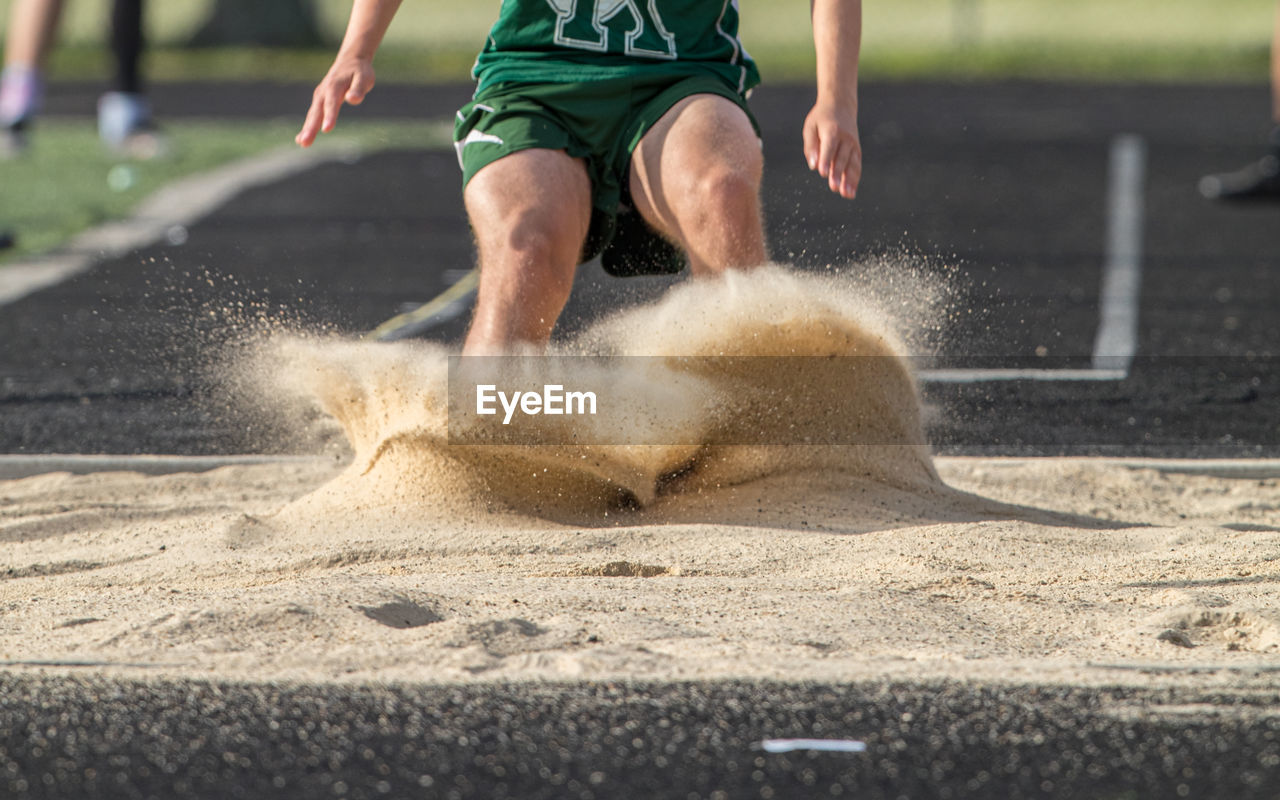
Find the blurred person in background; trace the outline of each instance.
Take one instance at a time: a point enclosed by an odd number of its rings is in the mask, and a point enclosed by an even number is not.
[[[15,0],[9,16],[3,71],[0,75],[0,155],[16,156],[25,149],[32,124],[38,113],[43,99],[43,71],[63,7],[63,0]],[[111,16],[111,48],[114,64],[113,88],[101,97],[98,104],[98,129],[102,141],[113,152],[136,158],[150,158],[160,153],[162,142],[153,125],[150,107],[144,94],[139,66],[144,46],[143,25],[143,0],[114,0]]]
[[[1269,137],[1269,152],[1260,159],[1234,172],[1209,175],[1200,179],[1199,190],[1206,198],[1227,201],[1259,201],[1280,202],[1280,3],[1278,3],[1275,17],[1271,47],[1271,83],[1273,120],[1276,124]]]

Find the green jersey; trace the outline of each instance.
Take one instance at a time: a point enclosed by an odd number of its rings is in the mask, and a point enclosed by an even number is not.
[[[496,83],[561,83],[611,79],[640,71],[650,74],[715,74],[742,93],[759,82],[757,68],[738,40],[738,0],[502,0],[499,19],[493,26],[473,72],[481,90]]]

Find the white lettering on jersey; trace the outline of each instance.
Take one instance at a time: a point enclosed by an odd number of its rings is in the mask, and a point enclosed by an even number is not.
[[[606,24],[624,11],[628,12],[633,22],[632,28],[625,33],[624,54],[631,56],[675,60],[678,54],[674,37],[663,23],[657,8],[657,0],[546,0],[557,15],[555,43],[561,46],[597,52],[607,52],[609,48],[609,30]]]

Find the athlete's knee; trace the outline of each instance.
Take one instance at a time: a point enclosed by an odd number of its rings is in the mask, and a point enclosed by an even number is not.
[[[548,220],[538,215],[528,215],[515,222],[505,234],[503,248],[518,260],[527,263],[542,264],[563,261],[565,253],[571,251],[573,239],[572,232],[563,224]]]
[[[567,160],[563,153],[531,150],[511,155],[482,169],[469,184],[464,195],[472,227],[476,232],[483,262],[499,261],[542,268],[573,269],[581,252],[590,219],[590,188],[581,166]]]
[[[693,217],[709,223],[728,224],[754,219],[758,214],[759,177],[748,168],[724,165],[706,170],[694,180],[687,205]]]
[[[581,225],[568,218],[549,215],[540,210],[534,209],[518,213],[495,230],[489,248],[491,256],[541,271],[559,271],[575,267],[583,246],[586,232]]]

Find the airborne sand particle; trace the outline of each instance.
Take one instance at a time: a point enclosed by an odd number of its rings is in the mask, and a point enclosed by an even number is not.
[[[470,447],[448,444],[447,350],[424,343],[374,344],[277,336],[260,351],[254,371],[270,381],[262,390],[275,398],[309,399],[340,425],[354,453],[351,467],[335,481],[285,512],[315,520],[349,519],[354,508],[365,525],[377,516],[464,517],[495,501],[516,514],[579,524],[618,524],[617,511],[638,507],[653,515],[678,510],[683,500],[769,477],[821,473],[826,480],[876,481],[906,490],[940,491],[923,436],[919,398],[904,355],[911,332],[924,326],[938,293],[899,274],[888,291],[896,292],[895,309],[884,309],[885,288],[872,291],[866,278],[797,274],[775,266],[716,279],[682,284],[655,303],[618,312],[569,341],[556,344],[552,353],[597,356],[644,356],[662,363],[661,374],[636,376],[605,371],[604,380],[629,381],[625,419],[657,429],[652,445],[574,444]],[[798,431],[840,431],[874,444],[809,446],[785,444]],[[813,403],[781,409],[760,401],[780,380],[804,387]],[[555,441],[573,442],[574,427],[598,424],[591,418],[543,418],[536,423],[563,435]],[[859,356],[855,374],[826,369],[819,357]],[[738,357],[731,368],[711,370],[681,357]],[[807,365],[801,374],[779,375],[777,358],[805,356],[790,363]],[[710,435],[713,429],[723,438],[748,444],[716,445]]]

